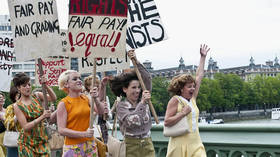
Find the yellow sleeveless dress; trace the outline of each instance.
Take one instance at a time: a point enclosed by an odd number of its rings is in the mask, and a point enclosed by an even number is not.
[[[177,110],[177,113],[180,112],[185,105],[190,105],[191,109],[192,107],[192,112],[187,115],[188,122],[190,130],[190,132],[180,136],[176,137],[170,137],[168,145],[167,153],[166,157],[206,157],[206,153],[199,134],[198,123],[199,110],[196,104],[196,100],[192,98],[189,102],[187,100],[180,96],[175,96],[178,100],[179,102]]]

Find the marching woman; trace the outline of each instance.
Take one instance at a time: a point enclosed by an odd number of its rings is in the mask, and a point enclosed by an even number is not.
[[[5,111],[6,111],[3,106],[5,102],[5,97],[4,93],[0,92],[0,124],[1,122],[0,129],[0,156],[5,156],[6,152],[6,149],[4,145],[3,146],[3,141],[5,130],[6,129],[4,124],[5,118]]]
[[[94,127],[94,136],[100,139],[101,139],[101,136],[99,132],[100,131],[101,131],[102,137],[104,139],[104,143],[107,143],[108,139],[108,129],[110,126],[109,122],[103,118],[104,116],[108,115],[110,118],[110,114],[111,115],[109,111],[110,105],[104,98],[106,98],[106,86],[108,82],[109,78],[110,77],[105,77],[100,81],[99,82],[98,75],[95,80],[95,87],[98,87],[99,89],[99,97],[100,101],[104,103],[104,114],[102,115],[98,115],[95,113],[96,116],[94,122],[95,125],[100,127],[100,130],[96,127]],[[88,97],[90,101],[90,104],[92,104],[91,101],[90,90],[93,88],[92,83],[93,76],[91,75],[84,79],[84,85],[85,89],[84,94],[86,94]]]
[[[20,96],[19,100],[18,100],[14,106],[14,111],[16,116],[19,123],[22,128],[19,135],[18,142],[18,155],[21,157],[30,157],[41,156],[50,157],[50,149],[48,141],[48,137],[46,128],[43,121],[47,118],[50,118],[50,121],[55,121],[54,116],[56,115],[52,114],[50,110],[44,110],[38,99],[33,95],[31,94],[32,90],[31,88],[30,77],[23,73],[19,73],[14,76],[13,81],[14,86],[16,87],[19,92]],[[47,86],[47,92],[49,93],[48,98],[50,100],[55,101],[56,97],[51,97],[55,94],[51,88]],[[45,77],[41,77],[42,81],[46,82]]]
[[[178,122],[184,117],[187,116],[188,122],[189,127],[190,125],[190,132],[180,136],[174,137],[170,137],[168,147],[167,153],[167,157],[206,157],[205,149],[200,138],[198,127],[198,120],[199,112],[198,108],[196,104],[196,100],[204,73],[204,68],[205,60],[207,53],[210,49],[205,44],[200,46],[200,53],[201,57],[198,69],[196,73],[196,80],[190,75],[184,74],[176,76],[172,79],[170,84],[167,90],[174,95],[168,103],[167,109],[166,111],[164,125],[168,127],[174,125]]]
[[[9,96],[13,104],[11,104],[7,107],[5,117],[5,128],[6,126],[7,130],[14,131],[20,131],[21,129],[20,125],[17,120],[14,110],[14,106],[16,105],[16,101],[19,99],[20,95],[16,87],[14,87],[14,86],[10,88]],[[18,157],[18,148],[16,147],[7,147],[7,157]]]
[[[58,130],[61,135],[65,136],[65,139],[63,149],[63,157],[84,156],[96,157],[98,155],[96,143],[94,141],[94,133],[93,129],[89,129],[90,115],[90,105],[88,97],[82,93],[83,86],[80,74],[76,71],[72,70],[67,70],[60,75],[58,80],[59,88],[69,94],[59,102],[57,112],[57,118]],[[99,99],[98,93],[98,88],[94,87],[91,92],[91,96],[96,103],[95,110],[98,114],[104,114],[104,105]]]
[[[148,71],[144,67],[144,66],[137,61],[134,50],[128,51],[128,55],[131,59],[135,59],[140,72],[147,90],[143,91],[142,92],[139,80],[135,72],[124,73],[120,75],[113,78],[110,82],[110,86],[113,93],[117,96],[121,96],[125,99],[118,103],[116,108],[117,112],[117,117],[120,124],[120,128],[122,133],[125,138],[126,150],[126,157],[155,157],[155,152],[151,137],[151,133],[150,130],[152,126],[152,122],[148,104],[147,102],[150,100],[151,96],[150,92],[151,88],[151,77]]]

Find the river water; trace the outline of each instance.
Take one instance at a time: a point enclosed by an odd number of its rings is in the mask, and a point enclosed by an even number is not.
[[[237,121],[225,122],[225,124],[278,124],[278,125],[280,124],[280,120],[264,119],[256,119],[252,120],[243,120]]]

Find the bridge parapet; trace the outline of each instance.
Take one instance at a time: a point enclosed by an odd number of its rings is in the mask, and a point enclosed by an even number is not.
[[[262,124],[224,124],[206,124],[199,126],[201,138],[205,147],[207,153],[207,157],[280,157],[280,125]],[[168,142],[168,138],[164,137],[162,133],[163,129],[163,126],[153,126],[152,131],[152,137],[155,149],[156,149],[157,157],[165,157],[167,149]]]
[[[205,147],[207,153],[207,157],[280,157],[280,120],[279,125],[265,124],[226,124],[207,124],[199,126],[200,134],[202,140]],[[169,138],[163,136],[163,125],[154,125],[151,130],[151,134],[157,157],[165,157],[166,155],[168,143]],[[52,153],[52,157],[60,156],[61,152],[60,150],[54,151],[53,149]],[[122,139],[122,134],[118,130],[117,135],[118,139]]]

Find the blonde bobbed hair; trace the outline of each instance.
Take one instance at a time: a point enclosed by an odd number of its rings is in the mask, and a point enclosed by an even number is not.
[[[65,88],[65,83],[68,81],[69,77],[69,76],[71,73],[78,72],[74,70],[67,70],[62,73],[60,75],[58,79],[58,83],[59,89],[64,91],[67,92],[69,91],[67,90],[69,89]]]

